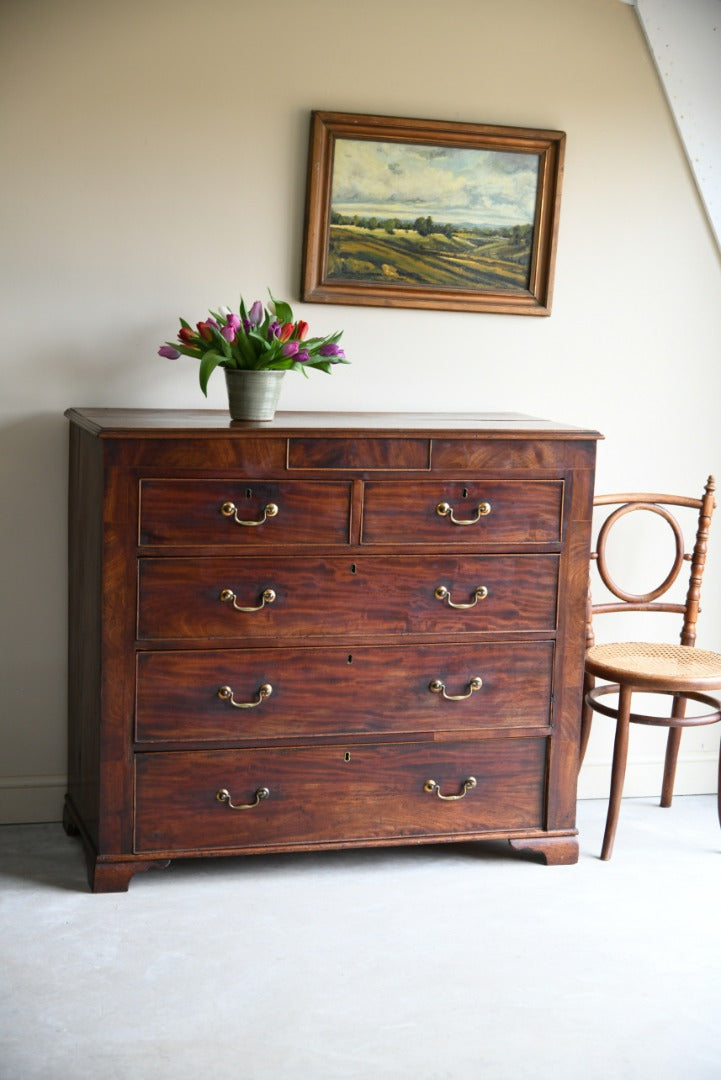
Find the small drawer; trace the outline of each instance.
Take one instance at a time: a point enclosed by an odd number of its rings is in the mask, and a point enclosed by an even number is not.
[[[137,654],[136,741],[141,742],[257,741],[356,734],[474,731],[520,728],[549,728],[554,643],[538,641],[476,645],[440,644],[407,647],[291,648],[205,651],[162,651]],[[475,690],[471,684],[477,678],[483,684]]]
[[[330,482],[215,480],[147,480],[140,483],[140,545],[206,546],[213,545],[253,548],[294,544],[349,543],[351,484],[343,482]]]
[[[362,539],[364,544],[430,543],[470,545],[506,543],[519,544],[542,544],[557,543],[561,540],[563,481],[490,480],[486,481],[439,481],[414,483],[386,482],[368,482],[365,487]]]
[[[351,745],[236,751],[201,751],[136,755],[135,852],[226,850],[236,851],[339,845],[380,841],[483,837],[487,833],[499,835],[542,827],[546,766],[546,740],[541,737],[471,742]]]
[[[367,470],[430,470],[430,442],[429,438],[407,439],[393,438],[335,437],[325,435],[321,437],[290,438],[288,444],[288,469]]]
[[[299,555],[291,560],[263,557],[229,558],[146,558],[139,563],[138,638],[142,640],[197,638],[251,638],[283,640],[382,633],[392,635],[495,632],[502,631],[554,631],[556,624],[558,556],[549,554],[505,556],[374,556],[317,558]]]

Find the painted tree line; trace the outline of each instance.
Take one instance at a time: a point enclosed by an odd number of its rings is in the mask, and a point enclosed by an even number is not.
[[[435,222],[431,216],[419,216],[413,222],[396,218],[382,218],[374,216],[365,217],[360,215],[345,215],[337,211],[332,211],[330,218],[331,225],[353,226],[370,230],[381,229],[391,236],[397,231],[415,232],[422,237],[439,234],[451,239],[458,233],[472,233],[482,236],[502,236],[510,238],[514,243],[520,244],[529,239],[532,231],[532,224],[526,224],[501,227],[479,226],[454,226],[450,223]]]

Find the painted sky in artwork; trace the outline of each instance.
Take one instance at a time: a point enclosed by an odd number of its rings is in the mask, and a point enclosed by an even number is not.
[[[335,146],[331,201],[331,209],[344,214],[411,219],[430,215],[438,223],[497,227],[534,223],[539,155],[347,139],[337,139]]]

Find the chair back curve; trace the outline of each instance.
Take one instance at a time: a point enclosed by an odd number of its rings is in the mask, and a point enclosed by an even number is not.
[[[586,630],[586,646],[591,649],[595,642],[593,620],[596,615],[624,611],[669,612],[683,616],[680,645],[695,646],[697,621],[700,610],[701,587],[706,559],[710,524],[715,506],[715,478],[709,475],[701,498],[655,493],[622,493],[595,496],[593,507],[609,507],[610,511],[599,526],[594,550],[590,553],[591,563],[595,562],[600,579],[612,598],[608,602],[594,603],[590,578],[587,607]],[[608,568],[607,545],[612,529],[621,519],[634,512],[648,512],[659,516],[670,526],[674,539],[674,552],[672,564],[666,576],[658,586],[643,593],[633,593],[619,586],[613,579]],[[693,547],[688,552],[684,532],[671,508],[687,508],[698,511]],[[685,602],[670,602],[665,596],[678,579],[684,564],[690,564]]]

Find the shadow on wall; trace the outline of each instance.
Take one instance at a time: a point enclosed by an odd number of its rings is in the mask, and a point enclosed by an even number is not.
[[[3,765],[0,770],[6,776],[28,776],[62,772],[65,766],[66,690],[67,533],[67,425],[61,413],[32,415],[0,426],[0,485],[5,526],[2,542],[1,626],[0,679],[3,689]]]

